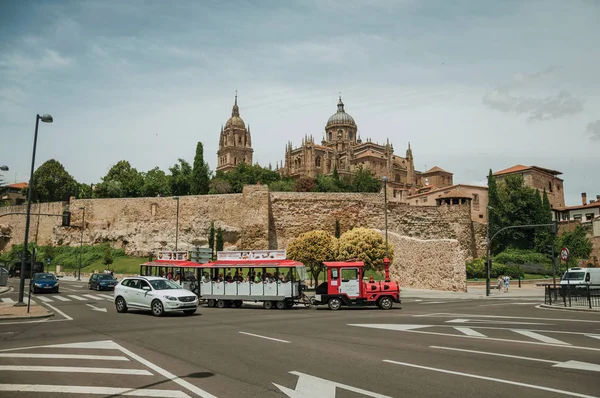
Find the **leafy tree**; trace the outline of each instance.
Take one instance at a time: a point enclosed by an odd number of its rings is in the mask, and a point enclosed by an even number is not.
[[[338,167],[334,167],[333,174],[332,172],[332,177],[337,184],[340,180],[339,175],[337,168]]]
[[[190,189],[192,195],[201,195],[208,194],[210,187],[210,176],[211,172],[207,163],[204,161],[203,146],[202,142],[198,142],[197,144],[191,180],[191,184]]]
[[[490,169],[488,177],[488,203],[489,207],[488,212],[488,225],[490,238],[506,223],[502,218],[503,211],[502,204],[500,200],[498,188],[496,180],[491,169]],[[498,239],[492,243],[491,251],[496,253],[498,245]]]
[[[383,269],[383,262],[386,252],[386,247],[384,238],[379,233],[374,230],[365,228],[354,228],[354,229],[344,232],[339,239],[338,252],[337,258],[341,261],[351,259],[355,259],[363,261],[366,269],[372,269],[379,270]],[[388,258],[392,263],[394,253],[392,244],[388,246]]]
[[[374,175],[373,171],[369,169],[365,168],[360,164],[352,177],[352,188],[353,192],[367,192],[376,193],[381,190],[381,183]]]
[[[272,182],[269,184],[269,188],[271,191],[280,192],[293,192],[295,189],[295,182],[290,178],[284,178],[280,180]]]
[[[42,250],[42,253],[44,261],[48,260],[48,259],[52,260],[54,258],[55,252],[54,247],[52,246],[44,246]]]
[[[168,178],[164,171],[160,170],[157,166],[147,172],[142,174],[143,178],[143,183],[141,191],[142,196],[148,197],[152,197],[160,195],[163,196],[170,196],[171,189]]]
[[[335,178],[332,176],[323,175],[319,175],[316,180],[316,186],[315,190],[319,192],[341,192],[339,177]]]
[[[88,199],[92,198],[93,194],[92,190],[91,185],[85,184],[86,183],[82,183],[78,184],[77,194],[77,198],[80,199]]]
[[[340,238],[341,234],[340,228],[340,224],[339,220],[336,219],[335,222],[335,236],[338,240]]]
[[[64,168],[62,164],[55,160],[51,159],[42,164],[34,173],[33,178],[33,186],[32,201],[45,202],[66,201],[72,196],[76,196],[78,192],[78,184],[75,180]],[[23,189],[23,193],[27,195],[28,186]]]
[[[105,247],[104,251],[103,264],[107,266],[111,265],[113,262],[112,249],[110,245],[111,244],[106,244]]]
[[[311,192],[315,190],[316,186],[316,181],[314,178],[306,177],[301,177],[296,181],[295,186],[295,191],[298,192]]]
[[[224,247],[224,240],[223,235],[223,231],[219,226],[216,231],[216,252],[223,251]]]
[[[258,165],[249,165],[244,162],[239,164],[232,170],[226,173],[218,171],[212,180],[221,179],[229,183],[231,193],[242,193],[244,185],[253,185],[258,183],[266,185],[269,185],[281,179],[279,174],[275,171],[264,168]],[[214,183],[212,187],[216,189]]]
[[[95,191],[95,195],[99,197],[109,198],[110,197],[138,197],[141,195],[144,182],[144,178],[128,161],[122,160],[111,167],[106,176],[102,177],[102,182],[98,185]]]
[[[215,241],[215,229],[214,222],[211,222],[209,229],[208,238],[208,243],[209,247],[211,250],[211,255],[214,259],[215,253],[214,254]]]
[[[581,225],[577,225],[574,230],[565,232],[557,239],[557,244],[555,248],[557,252],[563,247],[566,247],[569,251],[569,259],[567,262],[567,267],[577,267],[579,259],[588,259],[590,256],[593,248],[591,242],[587,236],[585,229]]]
[[[192,166],[188,162],[183,159],[179,158],[176,164],[169,168],[171,174],[170,178],[171,194],[181,196],[184,195],[189,195],[191,191]]]
[[[318,278],[322,270],[322,263],[325,261],[330,261],[335,259],[336,253],[337,240],[328,232],[321,230],[314,230],[301,234],[290,242],[286,249],[287,256],[291,259],[302,262],[306,265],[314,280],[316,285],[318,282]]]
[[[210,182],[210,187],[209,194],[225,194],[230,193],[233,191],[229,182],[223,178],[213,178]]]

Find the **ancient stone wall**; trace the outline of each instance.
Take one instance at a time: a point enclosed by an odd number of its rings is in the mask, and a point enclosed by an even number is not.
[[[430,289],[450,291],[467,291],[466,278],[465,257],[459,241],[455,239],[437,239],[425,240],[404,236],[394,233],[388,233],[388,239],[394,246],[394,256],[393,261],[390,265],[390,279],[399,281],[401,288],[406,287],[422,289]]]
[[[62,221],[61,216],[65,205],[61,202],[32,204],[30,214],[30,227],[28,237],[29,242],[36,242],[40,245],[47,245],[51,244],[55,227],[60,226]],[[0,207],[0,251],[8,250],[12,244],[19,243],[23,243],[25,231],[27,205]]]

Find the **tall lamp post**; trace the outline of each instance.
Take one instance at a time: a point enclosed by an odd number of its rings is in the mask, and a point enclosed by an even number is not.
[[[179,201],[180,197],[178,196],[174,196],[173,199],[177,201],[176,220],[176,227],[175,248],[176,253],[178,249],[178,228],[179,210]]]
[[[80,245],[79,260],[78,275],[78,279],[76,280],[80,281],[81,268],[82,264],[82,251],[83,237],[85,225],[85,207],[80,207],[80,210],[82,210],[82,223],[81,230]]]
[[[486,208],[487,227],[486,230],[486,296],[490,296],[490,275],[491,271],[490,260],[490,254],[491,249],[490,242],[490,228],[491,224],[489,214],[493,207],[488,205]]]
[[[27,256],[28,250],[28,239],[30,223],[30,218],[33,184],[33,179],[35,160],[38,131],[39,122],[40,120],[45,123],[52,123],[53,119],[51,115],[45,114],[41,116],[37,113],[35,128],[33,149],[30,176],[28,187],[27,207],[26,214],[26,221],[23,252],[21,260],[20,281],[20,286],[19,290],[18,301],[14,306],[23,306],[27,305],[23,301],[25,284],[26,262],[29,256]],[[33,269],[33,264],[31,264],[31,265]]]
[[[387,260],[388,257],[388,223],[387,218],[388,220],[387,211],[387,185],[388,177],[383,175],[382,179],[384,183],[384,201],[385,223],[385,248],[386,252],[385,256]]]

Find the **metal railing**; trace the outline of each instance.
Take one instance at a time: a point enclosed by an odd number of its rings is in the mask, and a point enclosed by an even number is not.
[[[584,284],[572,285],[545,284],[545,304],[554,305],[562,305],[565,307],[577,307],[600,308],[600,284]]]

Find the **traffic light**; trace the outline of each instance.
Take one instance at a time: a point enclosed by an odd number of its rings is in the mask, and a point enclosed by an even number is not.
[[[558,231],[558,221],[555,221],[552,223],[551,232],[553,235],[557,235]]]
[[[62,226],[65,227],[69,227],[70,225],[71,212],[66,210],[64,212],[63,210],[62,221]]]
[[[546,255],[548,258],[553,259],[554,257],[554,250],[553,245],[546,245]]]

